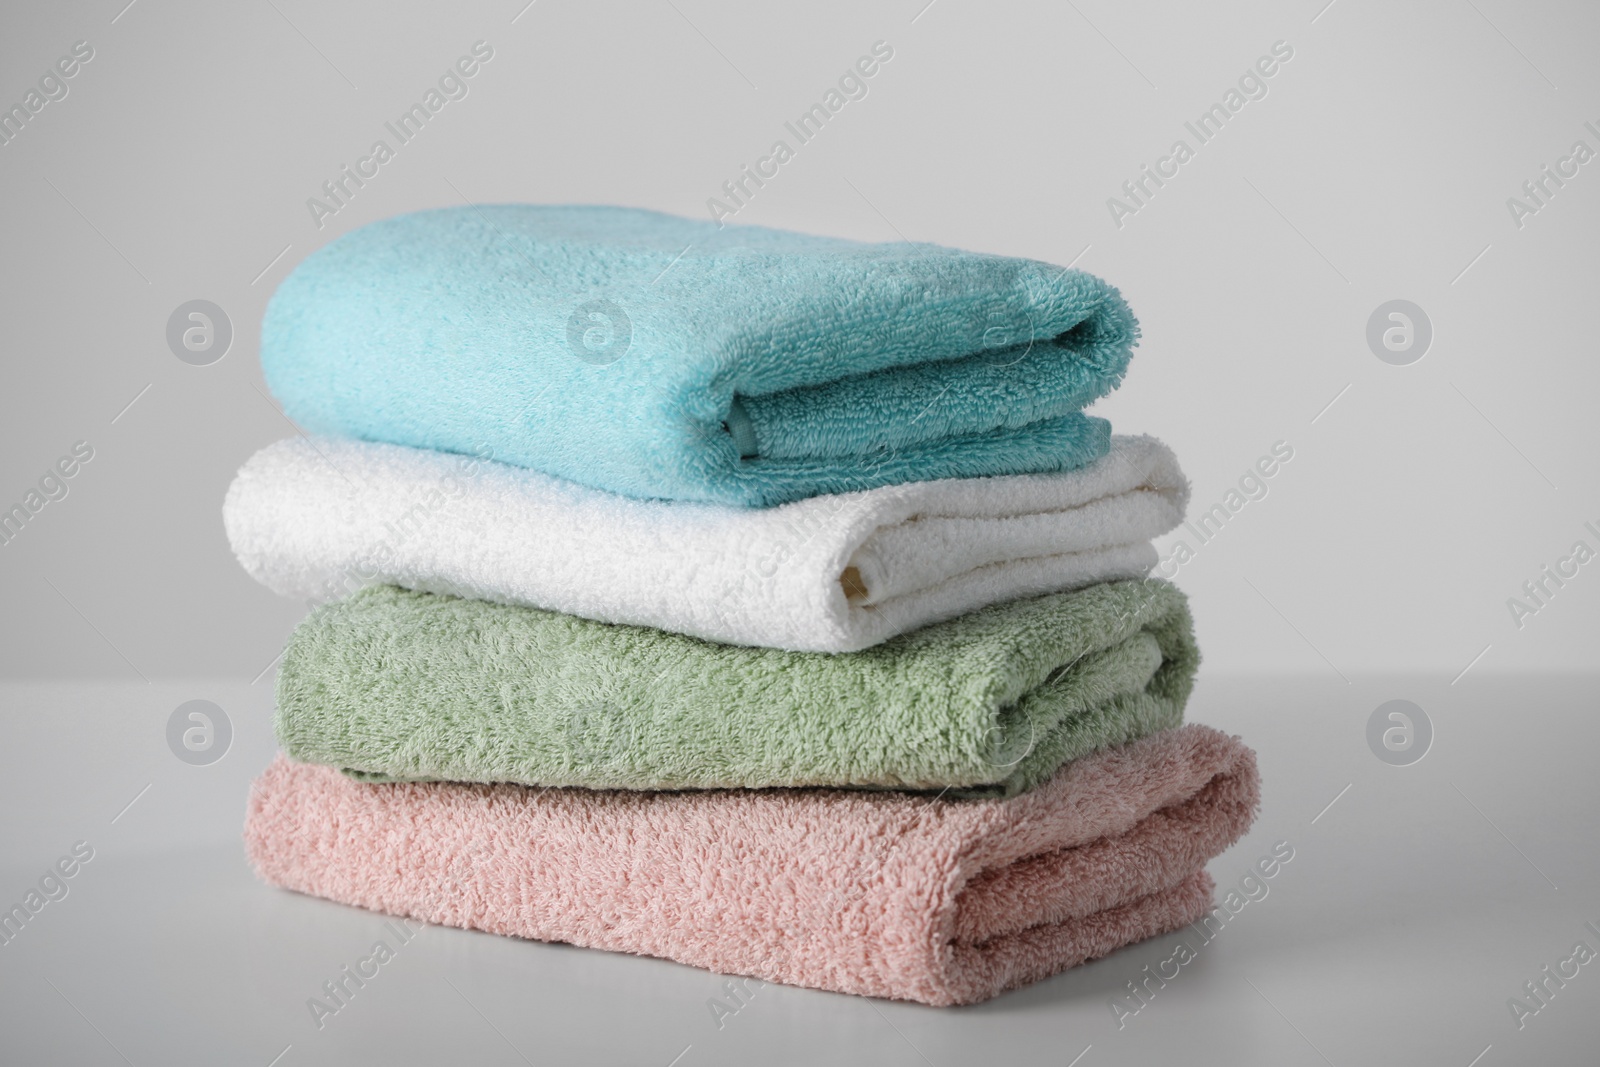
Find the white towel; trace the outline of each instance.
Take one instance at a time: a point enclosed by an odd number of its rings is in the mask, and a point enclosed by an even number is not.
[[[1170,450],[1152,437],[1115,436],[1109,455],[1080,471],[912,483],[809,499],[764,509],[627,498],[481,458],[348,440],[294,438],[263,448],[241,468],[227,495],[223,517],[232,548],[250,575],[280,593],[323,603],[374,582],[561,611],[604,621],[652,626],[727,643],[827,652],[853,651],[996,602],[1145,575],[1158,559],[1151,541],[1181,523],[1189,488]]]

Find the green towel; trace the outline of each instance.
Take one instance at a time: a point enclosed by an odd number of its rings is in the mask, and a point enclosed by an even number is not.
[[[333,765],[365,780],[446,780],[638,789],[804,786],[892,787],[988,796],[1017,794],[1043,781],[1066,761],[1179,724],[1199,660],[1186,599],[1172,584],[1153,579],[1112,583],[992,607],[904,635],[859,653],[827,654],[720,645],[656,629],[608,624],[536,609],[377,586],[314,611],[290,638],[278,680],[276,728],[282,747],[297,760]]]

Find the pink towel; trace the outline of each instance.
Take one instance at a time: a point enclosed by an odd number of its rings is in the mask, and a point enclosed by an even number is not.
[[[951,801],[918,794],[827,790],[640,792],[482,785],[358,783],[327,767],[276,760],[253,786],[244,838],[260,877],[284,887],[427,922],[664,957],[720,972],[830,990],[947,1005],[979,1001],[1196,920],[1210,908],[1213,883],[1202,865],[1245,833],[1259,801],[1255,755],[1235,738],[1191,724],[1070,763],[1037,790],[1005,800]]]

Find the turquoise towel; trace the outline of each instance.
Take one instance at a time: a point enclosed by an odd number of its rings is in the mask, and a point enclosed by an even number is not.
[[[914,480],[1063,470],[1086,465],[1109,450],[1109,425],[1080,411],[1121,382],[1138,326],[1116,289],[1089,274],[1036,262],[917,244],[867,244],[611,207],[503,205],[430,210],[374,223],[342,237],[304,260],[279,288],[264,318],[261,355],[266,380],[289,416],[309,430],[454,452],[475,452],[625,495],[757,506]]]

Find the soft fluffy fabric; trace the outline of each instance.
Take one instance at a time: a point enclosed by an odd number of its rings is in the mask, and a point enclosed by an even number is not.
[[[862,652],[834,655],[719,645],[655,629],[598,623],[565,614],[378,586],[314,611],[292,634],[278,675],[276,730],[290,756],[378,777],[638,789],[799,786],[870,786],[1009,794],[1037,785],[1067,760],[1180,723],[1198,661],[1187,604],[1178,589],[1157,579],[1114,583],[999,605],[899,637]]]
[[[417,449],[334,439],[289,439],[264,448],[242,467],[227,496],[223,518],[234,551],[248,572],[278,593],[323,603],[374,582],[561,611],[598,620],[651,626],[724,642],[808,651],[847,652],[996,602],[1145,575],[1157,559],[1151,540],[1181,523],[1188,487],[1170,450],[1152,438],[1116,436],[1109,455],[1076,472],[911,483],[840,496],[815,497],[770,509],[627,498],[514,466]]]
[[[944,1005],[976,1002],[1196,920],[1210,908],[1212,883],[1203,865],[1245,833],[1259,804],[1255,755],[1238,740],[1193,724],[1074,762],[1033,793],[1002,801],[956,801],[899,793],[802,790],[654,793],[450,784],[366,784],[279,756],[252,788],[245,834],[248,854],[263,880],[302,892],[433,923],[669,958],[715,971],[831,990]]]
[[[1091,275],[1038,262],[918,244],[866,244],[747,226],[729,226],[616,207],[504,205],[431,210],[380,221],[347,234],[305,259],[278,288],[264,317],[260,360],[268,383],[289,416],[311,431],[463,453],[489,449],[495,458],[630,496],[762,505],[907,481],[1072,469],[1105,454],[1110,427],[1080,410],[1121,382],[1138,328],[1117,290]]]

